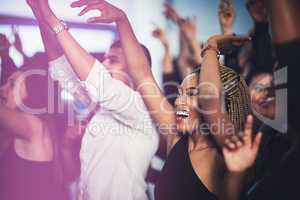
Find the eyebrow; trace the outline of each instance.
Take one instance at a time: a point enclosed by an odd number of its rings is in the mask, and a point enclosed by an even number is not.
[[[118,59],[118,56],[107,56],[106,59]]]

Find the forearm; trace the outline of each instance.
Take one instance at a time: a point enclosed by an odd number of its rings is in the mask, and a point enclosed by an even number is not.
[[[181,78],[183,79],[189,74],[191,70],[189,70],[191,66],[190,65],[189,60],[190,54],[190,50],[186,40],[184,37],[182,31],[180,34],[180,50],[179,55],[177,59],[178,66],[180,74],[181,74]]]
[[[188,43],[192,53],[193,63],[195,65],[190,67],[195,67],[201,64],[202,60],[201,53],[201,49],[196,38],[197,37],[189,39],[188,38]]]
[[[232,35],[233,34],[233,30],[232,26],[227,27],[223,26],[221,26],[221,31],[223,35]]]
[[[174,66],[173,66],[171,54],[168,46],[165,46],[165,51],[163,59],[163,73],[166,74],[172,74],[174,71]]]
[[[203,110],[202,114],[206,122],[209,124],[210,130],[218,145],[221,147],[223,146],[226,138],[234,133],[234,128],[223,105],[222,87],[221,82],[219,67],[219,62],[217,56],[217,52],[214,50],[207,50],[204,55],[201,70],[199,83],[200,87],[199,91],[199,105]],[[219,124],[216,127],[215,124]]]
[[[42,39],[47,56],[49,61],[54,60],[63,55],[63,52],[57,40],[55,35],[48,25],[43,21],[43,18],[38,9],[34,8],[33,7],[32,11],[38,22]]]
[[[57,40],[61,47],[65,55],[76,73],[81,80],[85,80],[87,77],[96,59],[92,56],[82,48],[67,30],[64,30],[56,35]],[[49,27],[53,27],[52,28],[56,26],[60,23],[58,18],[54,15],[50,9],[46,8],[43,9],[44,19],[46,23],[47,23]],[[47,5],[43,5],[44,7]]]
[[[245,175],[243,173],[237,174],[227,173],[225,176],[224,181],[224,185],[223,190],[221,194],[221,200],[240,200],[241,195],[244,183],[244,179]]]
[[[277,44],[283,43],[295,40],[300,38],[300,12],[299,14],[300,3],[296,0],[284,0],[286,1],[278,0],[273,0],[271,1],[270,2],[271,14],[271,18],[272,34],[273,42]]]
[[[136,84],[137,85],[141,85],[139,84],[143,82],[143,79],[152,76],[151,69],[151,68],[145,55],[142,48],[139,43],[125,14],[124,13],[124,17],[121,20],[117,21],[117,26],[119,33],[121,41],[124,54],[127,62],[128,68]]]

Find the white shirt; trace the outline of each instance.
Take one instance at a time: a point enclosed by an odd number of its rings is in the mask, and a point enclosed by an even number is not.
[[[147,199],[145,178],[150,162],[158,147],[158,134],[140,94],[129,87],[119,80],[113,79],[105,68],[100,62],[96,61],[89,74],[85,82],[90,96],[93,101],[100,103],[100,108],[92,118],[87,127],[83,137],[80,154],[81,164],[80,187],[82,198],[85,200],[143,200]],[[52,78],[59,81],[61,87],[69,89],[78,81],[70,65],[64,56],[63,56],[49,63],[50,67],[49,71]]]

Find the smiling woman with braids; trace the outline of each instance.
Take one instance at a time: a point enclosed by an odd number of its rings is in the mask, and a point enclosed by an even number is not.
[[[101,10],[105,10],[112,15],[117,24],[130,72],[137,86],[139,91],[143,96],[146,105],[161,132],[165,137],[169,154],[160,178],[156,186],[156,199],[161,200],[176,199],[217,199],[221,192],[221,186],[224,178],[223,169],[224,171],[223,158],[219,151],[219,147],[225,145],[226,135],[232,135],[236,132],[242,131],[247,117],[250,110],[248,89],[243,79],[233,71],[226,67],[220,66],[218,59],[218,49],[223,53],[232,47],[233,44],[238,44],[250,40],[247,38],[241,38],[233,36],[216,36],[209,38],[207,47],[203,51],[203,60],[201,69],[187,76],[183,81],[179,89],[179,95],[175,102],[175,109],[171,106],[161,92],[152,75],[151,70],[126,17],[126,15],[118,9],[106,3],[102,3]],[[105,22],[105,16],[102,16],[93,22]]]
[[[208,45],[203,51],[203,62],[200,70],[195,71],[184,79],[179,89],[179,95],[176,100],[174,109],[162,93],[154,79],[147,59],[134,34],[126,15],[123,11],[104,1],[77,1],[76,7],[86,6],[81,14],[96,9],[101,11],[101,16],[88,19],[93,23],[107,23],[116,22],[124,52],[128,65],[129,71],[134,80],[138,90],[142,95],[145,103],[153,119],[166,139],[169,155],[156,188],[156,200],[199,199],[217,199],[221,192],[221,185],[224,178],[224,165],[222,156],[219,150],[225,143],[226,136],[235,134],[243,129],[248,114],[250,110],[248,89],[243,79],[233,71],[226,67],[220,65],[218,59],[218,51],[224,52],[236,44],[240,44],[250,39],[231,36],[213,36],[208,41]]]

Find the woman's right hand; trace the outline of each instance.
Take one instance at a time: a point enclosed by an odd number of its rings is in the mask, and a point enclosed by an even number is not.
[[[123,21],[121,20],[126,19],[126,15],[122,10],[107,2],[103,0],[80,0],[73,2],[70,6],[74,8],[77,7],[81,7],[85,6],[83,10],[79,13],[79,16],[81,16],[92,10],[99,10],[101,13],[101,15],[96,17],[92,17],[88,19],[88,22],[93,23],[109,23]]]
[[[243,173],[253,165],[256,159],[258,152],[262,136],[262,134],[260,131],[253,139],[252,136],[253,117],[250,114],[247,118],[246,126],[242,136],[238,137],[240,136],[235,135],[225,140],[225,145],[222,150],[226,166],[229,173],[235,174],[239,174]]]

